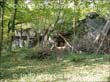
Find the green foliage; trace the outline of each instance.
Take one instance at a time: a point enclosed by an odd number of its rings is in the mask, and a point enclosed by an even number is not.
[[[60,6],[64,6],[68,5],[70,0],[68,1],[64,0],[64,4],[59,3],[56,1],[50,1],[48,5],[49,6],[53,7],[54,6],[59,8],[54,9],[56,8],[50,8],[46,7],[43,1],[41,0],[37,1],[35,0],[35,1],[33,0],[27,5],[24,0],[20,0],[18,4],[17,14],[16,19],[16,23],[21,23],[19,24],[26,23],[31,23],[35,24],[34,28],[38,28],[42,29],[43,28],[47,28],[50,24],[54,24],[57,19],[58,14],[61,20],[62,18],[64,21],[64,23],[62,24],[58,24],[57,27],[58,30],[63,30],[67,31],[72,29],[74,26],[74,22],[76,22],[77,21],[85,18],[85,16],[88,12],[95,11],[107,17],[109,17],[110,10],[109,7],[110,9],[109,1],[103,1],[105,2],[99,1],[97,2],[96,0],[95,4],[95,8],[92,8],[90,7],[91,3],[87,0],[84,1],[80,0],[76,0],[75,3],[76,3],[75,6],[68,8],[67,8],[68,6],[65,8],[60,9]],[[14,9],[14,1],[12,0],[7,0],[5,6],[5,33],[5,35],[8,29],[7,28],[8,22],[12,17],[12,16]],[[34,6],[31,10],[29,7],[29,5],[31,6],[33,5],[37,6],[41,5],[44,7],[42,8],[34,8]],[[74,1],[70,2],[74,4]],[[61,11],[61,12],[59,15],[58,12]],[[79,32],[79,27],[78,30]],[[56,5],[58,6],[55,6]]]

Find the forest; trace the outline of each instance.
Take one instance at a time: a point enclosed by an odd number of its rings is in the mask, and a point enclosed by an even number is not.
[[[110,24],[110,0],[0,0],[0,82],[109,82],[110,80]]]

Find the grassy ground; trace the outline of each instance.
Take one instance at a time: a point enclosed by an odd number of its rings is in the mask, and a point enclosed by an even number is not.
[[[46,59],[41,61],[41,60],[34,59],[34,60],[24,58],[26,54],[24,51],[24,53],[16,52],[18,53],[13,52],[2,56],[0,62],[0,82],[110,82],[110,63],[110,55],[104,55],[86,54],[67,54],[55,57],[55,58]],[[59,55],[61,54],[56,54]]]

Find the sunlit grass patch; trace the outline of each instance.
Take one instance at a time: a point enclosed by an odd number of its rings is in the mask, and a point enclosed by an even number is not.
[[[99,81],[100,82],[105,81],[109,81],[110,73],[110,62],[109,64],[110,55],[104,55],[86,54],[66,54],[62,56],[58,57],[60,58],[60,60],[54,59],[36,60],[38,59],[31,60],[33,59],[27,59],[23,56],[22,55],[27,53],[17,53],[15,54],[5,55],[1,57],[2,59],[0,69],[0,77],[1,81],[0,82],[76,82],[95,82]]]

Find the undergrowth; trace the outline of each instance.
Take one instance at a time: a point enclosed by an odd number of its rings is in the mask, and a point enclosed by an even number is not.
[[[24,49],[13,50],[15,51],[4,53],[2,54],[0,62],[0,82],[6,82],[4,81],[11,82],[48,82],[68,82],[66,81],[73,82],[86,82],[90,81],[94,82],[98,81],[102,82],[103,81],[109,81],[109,77],[110,77],[109,73],[110,63],[110,57],[109,53],[108,55],[98,54],[100,55],[94,54],[86,54],[88,53],[77,54],[73,53],[65,52],[61,54],[62,53],[58,53],[52,52],[54,53],[49,53],[49,57],[42,59],[34,58],[32,59],[28,57],[34,56],[33,55],[34,52],[34,55],[37,55],[38,51],[36,50],[30,49],[26,49],[22,48]],[[40,79],[43,78],[45,79]],[[98,75],[98,79],[97,77]],[[85,78],[87,79],[84,79]]]

